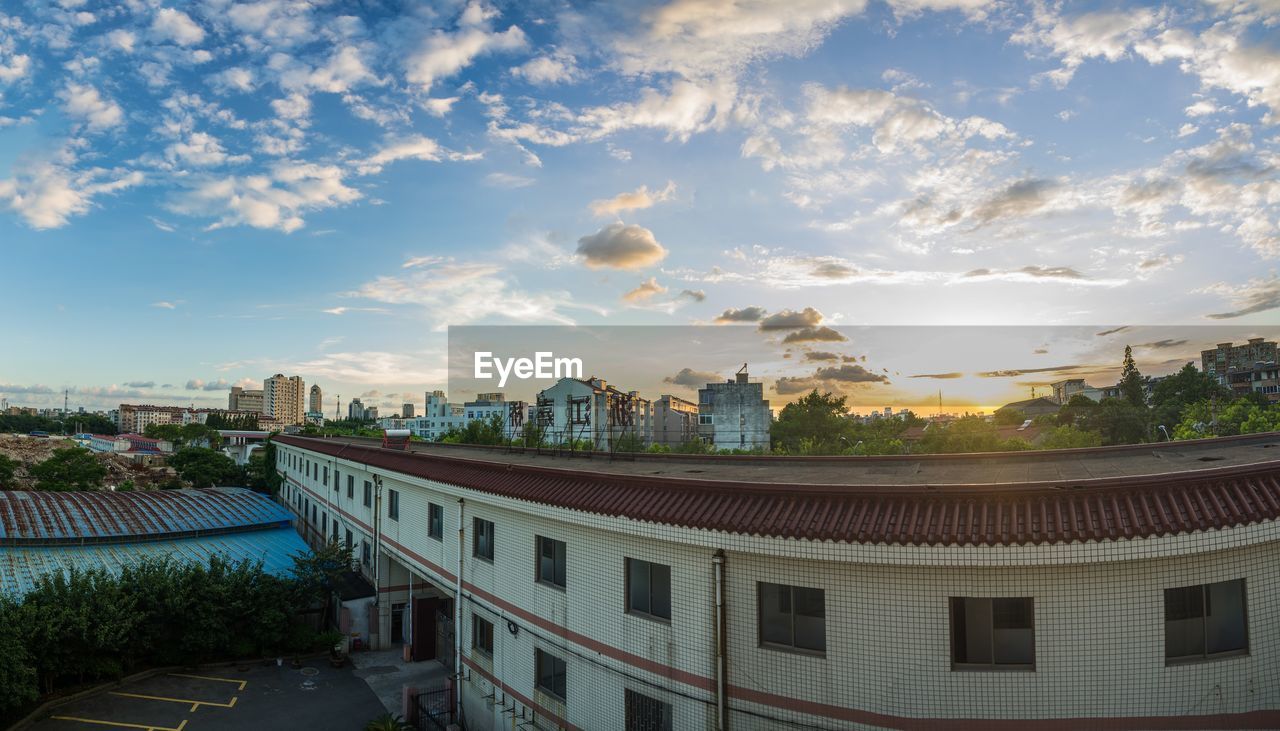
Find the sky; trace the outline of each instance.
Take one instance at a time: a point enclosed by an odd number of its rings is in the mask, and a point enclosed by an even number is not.
[[[385,2],[64,0],[53,3],[0,3],[0,393],[15,405],[60,405],[66,388],[74,405],[103,409],[124,401],[221,405],[231,384],[256,385],[274,372],[300,375],[331,393],[391,406],[446,385],[447,329],[464,325],[732,325],[764,331],[769,318],[803,328],[854,326],[1226,325],[1269,335],[1280,321],[1280,1],[1212,0],[1172,4],[1028,3],[1000,0],[669,0],[665,2]],[[692,366],[690,343],[672,347],[670,373]],[[799,368],[822,340],[791,344]],[[762,361],[786,355],[772,339]]]

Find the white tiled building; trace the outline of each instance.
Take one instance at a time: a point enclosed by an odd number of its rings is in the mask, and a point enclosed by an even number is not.
[[[537,728],[624,729],[749,729],[960,728],[971,729],[1223,727],[1262,728],[1280,725],[1280,457],[1260,446],[1277,442],[1277,435],[994,457],[833,458],[827,459],[639,456],[631,462],[561,460],[419,444],[409,456],[350,441],[278,437],[278,467],[287,479],[281,499],[300,515],[304,534],[351,540],[379,590],[375,627],[354,628],[377,647],[411,640],[419,658],[434,657],[454,668],[453,636],[459,638],[462,706],[467,729]]]
[[[546,430],[546,439],[553,443],[564,443],[583,440],[591,442],[597,451],[610,451],[622,439],[637,439],[642,446],[652,442],[653,410],[651,402],[634,391],[625,392],[599,378],[592,377],[587,379],[564,378],[538,394],[534,409],[534,421]]]

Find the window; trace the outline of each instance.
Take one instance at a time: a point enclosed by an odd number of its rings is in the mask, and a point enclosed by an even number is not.
[[[629,612],[638,613],[669,620],[671,616],[671,574],[669,566],[628,558],[626,562],[627,576],[627,607]]]
[[[338,521],[336,517],[332,524],[332,542],[336,544],[339,540],[339,528]]]
[[[988,669],[1006,668],[1013,669],[1034,669],[1034,639],[1033,598],[980,598],[952,597],[950,603],[953,668]]]
[[[536,673],[536,688],[563,701],[566,699],[566,679],[567,669],[565,661],[539,649],[535,649]]]
[[[348,474],[347,481],[347,498],[354,500],[354,476]]]
[[[1172,662],[1248,653],[1245,580],[1238,579],[1229,581],[1164,590],[1165,616],[1165,642],[1166,660]]]
[[[429,537],[439,540],[443,539],[443,507],[432,502],[429,506],[429,523],[428,527]]]
[[[474,528],[473,543],[475,556],[492,561],[494,554],[494,525],[492,521],[485,520],[477,517],[474,521]]]
[[[372,503],[372,483],[368,480],[364,481],[363,504],[366,507],[371,507]]]
[[[699,425],[713,425],[713,415],[709,414],[699,414]]]
[[[334,474],[333,491],[338,492],[340,488],[341,477],[339,472],[335,468]]]
[[[825,590],[760,582],[758,586],[759,608],[759,637],[761,644],[815,652],[825,652]]]
[[[398,520],[399,514],[399,494],[397,490],[389,489],[388,492],[388,516],[390,520]]]
[[[672,731],[673,725],[673,710],[672,705],[634,691],[625,689],[625,728],[629,731]]]
[[[492,623],[473,613],[472,620],[472,648],[477,651],[487,656],[492,657],[494,639],[493,635],[494,627]]]
[[[327,512],[323,512],[321,515],[321,533],[322,535],[328,532],[328,521]]]
[[[353,533],[349,528],[345,533],[346,543],[347,548],[351,550],[354,546]]]
[[[322,484],[327,485],[329,478],[329,468],[326,464],[323,469],[323,477]]]
[[[537,581],[565,589],[566,583],[566,553],[567,547],[565,542],[540,536],[536,536],[537,548]]]
[[[362,563],[366,566],[370,566],[371,562],[371,550],[368,542],[362,540]]]

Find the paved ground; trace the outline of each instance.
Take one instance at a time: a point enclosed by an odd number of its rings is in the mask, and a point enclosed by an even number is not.
[[[384,710],[379,698],[351,668],[333,669],[323,659],[300,668],[255,665],[245,673],[231,667],[180,674],[173,673],[154,676],[56,708],[32,727],[34,731],[109,731],[113,729],[133,729],[139,731],[240,731],[244,729],[270,729],[274,731],[358,730]]]
[[[444,687],[447,681],[448,671],[439,663],[434,661],[416,662],[405,662],[402,658],[403,651],[399,646],[390,650],[358,652],[350,656],[356,668],[355,675],[364,679],[389,712],[399,715],[406,715],[402,710],[403,688],[407,686],[422,691],[432,690]]]

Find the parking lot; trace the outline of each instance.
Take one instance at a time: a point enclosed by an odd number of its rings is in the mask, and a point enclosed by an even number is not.
[[[241,729],[263,729],[311,731],[322,729],[358,729],[385,710],[375,694],[363,680],[353,675],[351,668],[334,669],[322,661],[299,668],[256,665],[244,672],[234,667],[159,674],[59,706],[31,727],[35,731],[83,731],[121,729],[144,731],[237,731]]]

